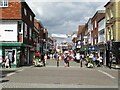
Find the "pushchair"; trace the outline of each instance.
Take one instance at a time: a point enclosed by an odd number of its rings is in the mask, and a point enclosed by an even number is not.
[[[34,66],[38,67],[42,67],[43,66],[43,62],[39,59],[35,59],[37,60],[34,60]]]
[[[33,61],[34,66],[38,67],[36,66],[42,67],[43,66],[43,62],[41,60],[39,56],[35,56],[33,60]]]
[[[94,66],[93,62],[90,58],[86,58],[86,64],[85,64],[87,68],[93,68]]]

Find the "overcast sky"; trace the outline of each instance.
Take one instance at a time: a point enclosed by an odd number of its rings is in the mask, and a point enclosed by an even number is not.
[[[61,1],[63,0],[53,0],[48,2],[47,0],[41,1],[33,0],[35,1],[27,0],[26,0],[28,4],[35,14],[37,19],[41,20],[41,21],[44,26],[44,27],[48,29],[49,34],[55,33],[56,34],[70,34],[75,31],[77,31],[78,27],[78,25],[83,24],[87,22],[89,18],[93,16],[97,10],[101,10],[101,9],[103,10],[104,8],[104,4],[105,6],[106,2],[97,2],[100,0],[94,0],[93,2],[89,2],[93,0],[78,0],[78,1],[76,0],[77,2],[74,1],[74,2],[67,0],[66,1],[66,2]]]

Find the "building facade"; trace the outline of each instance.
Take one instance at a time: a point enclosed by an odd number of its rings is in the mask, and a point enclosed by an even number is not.
[[[30,56],[32,53],[31,49],[33,46],[33,42],[32,35],[34,28],[34,19],[35,15],[29,7],[26,2],[21,2],[20,0],[16,0],[16,2],[11,2],[8,0],[2,0],[4,1],[2,5],[1,3],[0,9],[0,13],[2,13],[2,16],[0,16],[0,44],[2,53],[2,57],[5,58],[8,54],[10,57],[11,62],[12,60],[12,67],[16,67],[19,66],[32,64],[32,58]]]
[[[106,42],[107,48],[107,58],[108,56],[107,60],[109,61],[107,61],[109,64],[110,60],[111,59],[109,59],[111,55],[111,53],[115,55],[117,59],[115,60],[117,60],[117,64],[120,64],[120,35],[119,37],[120,33],[120,1],[118,0],[111,0],[105,5],[106,11],[106,16],[105,14],[106,18],[106,34],[107,44]]]
[[[83,49],[82,51],[84,36],[83,38],[84,34],[84,30],[83,32],[85,25],[79,25],[78,27],[78,31],[76,43],[76,52],[78,52],[83,53],[84,51]]]
[[[98,21],[104,17],[105,15],[105,11],[103,10],[98,10],[94,15],[91,20],[92,29],[91,32],[91,42],[92,40],[91,45],[91,49],[92,53],[96,54],[98,50],[98,45],[97,47],[98,41]]]
[[[99,21],[98,22],[98,55],[103,57],[103,62],[102,60],[104,66],[105,64],[106,66],[106,27],[105,29],[106,24],[105,21],[105,17],[104,17]]]
[[[91,49],[91,42],[92,44],[91,37],[91,33],[92,27],[91,22],[91,18],[90,18],[87,23],[88,23],[88,28],[87,35],[87,39],[88,51],[89,56],[91,52],[92,47]]]

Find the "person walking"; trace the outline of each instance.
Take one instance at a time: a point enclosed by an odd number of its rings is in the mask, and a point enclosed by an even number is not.
[[[83,59],[81,55],[80,57],[80,65],[82,68],[82,63]]]
[[[112,68],[112,64],[116,64],[116,59],[115,55],[111,54],[110,59],[110,70]]]
[[[5,56],[5,62],[6,60],[5,64],[5,68],[9,68],[10,66],[10,62],[8,61],[10,61],[8,57],[8,55]]]
[[[44,56],[45,64],[47,64],[47,60],[48,58],[46,53]]]
[[[66,68],[67,67],[69,66],[68,55],[66,54],[64,58],[64,62]]]
[[[91,61],[91,63],[93,63],[94,68],[97,64],[98,63],[97,60],[96,56],[94,55]]]
[[[75,57],[77,62],[80,62],[80,53],[76,53],[76,56]]]
[[[60,55],[58,54],[56,59],[57,65],[58,68],[59,66]]]
[[[104,59],[100,56],[98,56],[97,60],[98,62],[98,66],[97,64],[98,67],[102,66],[102,59]]]
[[[41,54],[41,61],[43,62],[43,66],[47,65],[45,63],[44,57],[44,54]]]

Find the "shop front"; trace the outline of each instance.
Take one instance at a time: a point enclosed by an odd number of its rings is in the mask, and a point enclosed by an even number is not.
[[[88,48],[89,50],[89,54],[93,54],[94,56],[98,55],[98,46],[96,45],[94,46],[92,46]]]
[[[103,62],[102,60],[103,64],[103,65],[107,65],[106,58],[106,47],[104,43],[99,43],[98,48],[99,48],[98,51],[98,56],[101,56],[103,58]]]
[[[11,64],[11,68],[13,68],[17,67],[20,59],[20,55],[19,55],[21,44],[19,43],[1,43],[0,46],[1,47],[3,48],[0,48],[0,51],[2,51],[2,57],[4,60],[6,56],[8,56],[10,60]]]
[[[11,68],[14,68],[22,66],[28,64],[30,64],[30,54],[29,56],[30,52],[30,46],[24,45],[26,44],[18,43],[1,43],[0,46],[1,47],[3,48],[0,48],[0,51],[2,51],[2,57],[4,60],[6,56],[8,56],[11,63]]]
[[[80,53],[85,55],[86,57],[88,54],[88,47],[86,46],[84,46],[80,49]]]

